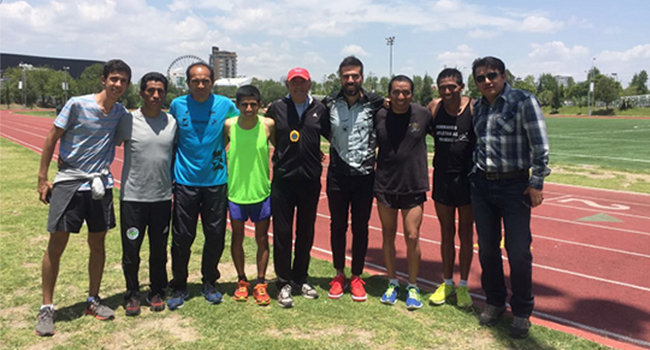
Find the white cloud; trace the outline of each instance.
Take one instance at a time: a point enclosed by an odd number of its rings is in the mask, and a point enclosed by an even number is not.
[[[360,46],[358,45],[351,44],[343,47],[341,51],[341,54],[347,56],[352,55],[360,57],[367,57],[371,55]]]
[[[561,29],[564,25],[561,21],[553,21],[545,17],[537,16],[529,16],[524,18],[519,29],[519,30],[527,32],[535,32],[552,33],[556,32]]]
[[[478,55],[474,50],[466,45],[464,44],[457,47],[455,51],[446,51],[438,55],[437,57],[441,65],[445,66],[454,67],[460,64],[467,64],[477,57]]]

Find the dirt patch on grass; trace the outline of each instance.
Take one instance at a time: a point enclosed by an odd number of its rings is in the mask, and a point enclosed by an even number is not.
[[[155,319],[144,319],[140,320],[128,329],[110,335],[110,338],[105,343],[105,349],[143,348],[164,348],[171,344],[184,343],[196,341],[200,338],[200,334],[195,328],[191,326],[190,322],[175,314],[169,314],[164,317]],[[157,334],[158,336],[152,338],[151,334]]]
[[[590,179],[600,180],[615,179],[620,179],[622,187],[627,188],[634,184],[642,182],[650,183],[650,174],[631,173],[604,169],[598,167],[587,165],[573,166],[553,165],[552,170],[553,174],[583,176]]]
[[[284,329],[280,330],[276,329],[270,329],[264,332],[267,335],[276,338],[280,338],[303,339],[308,340],[325,339],[345,337],[351,337],[350,342],[360,343],[366,345],[372,345],[372,339],[376,336],[373,332],[361,329],[355,329],[351,331],[342,326],[338,326],[325,329],[320,329],[307,331],[296,329]]]

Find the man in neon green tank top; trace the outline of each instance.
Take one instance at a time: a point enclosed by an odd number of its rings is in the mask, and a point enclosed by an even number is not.
[[[250,84],[238,88],[236,95],[236,104],[241,113],[239,117],[227,119],[224,126],[224,134],[230,146],[227,152],[228,164],[228,194],[232,233],[231,252],[239,281],[233,297],[236,301],[247,301],[250,283],[246,279],[243,245],[245,222],[250,218],[255,226],[255,237],[257,244],[257,281],[252,293],[258,306],[270,304],[265,277],[269,256],[268,231],[271,213],[270,200],[269,159],[269,141],[274,145],[274,120],[258,116],[258,111],[261,105],[261,98],[259,90]]]

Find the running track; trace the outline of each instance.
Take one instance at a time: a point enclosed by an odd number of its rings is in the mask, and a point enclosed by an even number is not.
[[[650,347],[650,195],[596,189],[547,183],[545,187],[545,203],[533,211],[532,223],[534,267],[533,290],[536,297],[536,304],[533,322],[574,333],[616,347]],[[40,153],[44,138],[53,122],[50,118],[14,114],[9,111],[0,111],[0,136]],[[441,266],[439,250],[440,240],[439,225],[430,199],[425,205],[425,215],[421,231],[422,264],[419,281],[424,289],[434,289],[441,278]],[[329,213],[323,185],[316,225],[316,235],[312,255],[330,261],[329,232]],[[381,225],[374,209],[370,222],[370,240],[366,266],[371,273],[384,273],[381,249]],[[484,299],[480,287],[480,267],[475,253],[469,284],[475,300],[479,302]],[[406,272],[405,247],[402,239],[397,238],[398,271]],[[112,170],[118,184],[122,165],[122,149],[118,148]]]

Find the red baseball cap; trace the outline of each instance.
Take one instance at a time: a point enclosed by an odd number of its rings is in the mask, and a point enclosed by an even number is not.
[[[298,77],[302,78],[306,80],[310,80],[310,75],[306,68],[297,67],[290,70],[287,75],[287,81],[290,81],[297,77]]]

